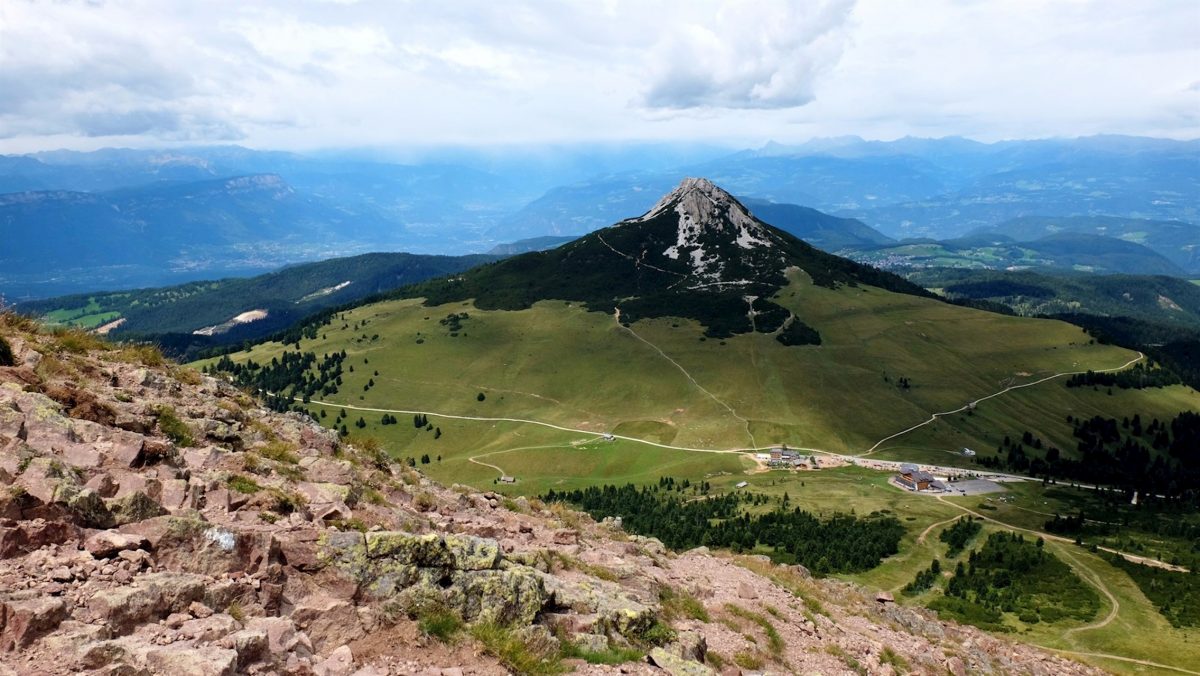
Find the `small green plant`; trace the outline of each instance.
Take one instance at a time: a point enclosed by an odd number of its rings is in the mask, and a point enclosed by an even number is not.
[[[728,602],[725,606],[725,610],[731,614],[759,625],[767,638],[770,651],[777,657],[781,655],[785,646],[785,642],[768,618],[760,614],[752,612],[734,604]]]
[[[267,511],[261,511],[258,516],[263,521],[267,523],[272,524],[276,523],[280,517],[280,515],[273,512]]]
[[[879,657],[880,664],[888,664],[892,666],[897,673],[905,673],[910,671],[910,665],[904,657],[898,654],[889,646],[883,649]]]
[[[565,659],[581,659],[590,664],[617,665],[640,660],[644,657],[644,653],[633,648],[610,646],[602,651],[594,651],[585,649],[577,643],[567,640],[560,639],[561,643],[561,657]]]
[[[182,383],[194,386],[199,385],[203,382],[203,378],[200,372],[190,368],[180,367],[175,367],[170,370],[170,375],[175,379]]]
[[[503,666],[517,674],[532,676],[546,676],[565,672],[558,655],[546,654],[530,646],[510,628],[496,623],[479,623],[471,627],[470,633],[483,647],[487,653],[497,658]]]
[[[257,449],[257,453],[262,457],[271,460],[282,463],[291,464],[295,464],[299,462],[299,458],[296,454],[296,449],[295,445],[284,441],[277,440],[270,442],[262,448]]]
[[[676,637],[676,633],[671,627],[657,618],[652,625],[640,633],[637,638],[644,643],[653,646],[660,646],[674,641]]]
[[[244,610],[238,602],[234,601],[227,606],[226,611],[227,614],[240,623],[244,623],[246,618]]]
[[[443,642],[450,642],[464,626],[460,616],[445,608],[431,608],[419,614],[417,620],[419,630],[424,634],[435,638]]]
[[[290,492],[274,487],[270,487],[266,489],[271,496],[273,502],[271,509],[276,512],[282,514],[290,514],[300,510],[307,504],[305,499],[299,494]]]
[[[111,346],[107,342],[83,330],[75,328],[63,328],[55,331],[56,345],[62,351],[74,354],[84,354],[93,350],[108,350]]]
[[[831,644],[826,647],[826,652],[831,655],[838,657],[853,671],[861,676],[865,676],[869,673],[864,666],[855,658],[851,655],[847,653],[839,646],[835,644]]]
[[[713,651],[708,651],[706,654],[706,661],[708,665],[719,671],[725,667],[727,663],[726,658]]]
[[[261,486],[252,479],[243,475],[232,475],[227,480],[227,484],[230,489],[236,492],[244,494],[254,494],[262,490]]]
[[[664,616],[671,620],[682,617],[701,621],[706,623],[710,622],[710,616],[703,604],[695,597],[686,591],[668,586],[663,586],[659,591],[659,598]]]
[[[140,364],[150,367],[154,367],[161,366],[167,362],[161,350],[157,346],[146,344],[139,344],[124,347],[116,354],[116,358],[121,361],[128,363]]]
[[[157,421],[159,429],[166,437],[181,447],[189,447],[195,444],[189,427],[179,417],[171,406],[160,406],[157,411]]]
[[[354,530],[360,532],[366,532],[368,529],[367,523],[356,517],[348,519],[336,519],[329,522],[334,527],[344,531]]]
[[[741,650],[732,657],[735,664],[744,669],[751,670],[760,670],[764,665],[764,661],[761,656],[756,652],[745,650]]]
[[[413,497],[413,506],[423,512],[432,510],[436,505],[436,500],[432,494],[422,491]]]

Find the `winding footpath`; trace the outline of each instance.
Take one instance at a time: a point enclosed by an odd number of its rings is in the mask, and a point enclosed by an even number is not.
[[[756,450],[758,446],[750,427],[749,420],[740,415],[727,403],[702,386],[686,369],[657,346],[637,333],[631,327],[620,324],[620,308],[616,307],[614,314],[614,318],[618,327],[628,332],[638,340],[655,350],[659,355],[678,369],[692,385],[720,406],[726,409],[732,417],[742,422],[751,441],[752,450]]]
[[[1037,380],[1018,385],[1011,385],[989,395],[980,398],[951,411],[940,412],[932,414],[930,418],[913,426],[884,438],[878,441],[859,457],[865,457],[871,455],[884,443],[935,422],[938,418],[966,411],[976,406],[981,402],[1000,396],[1013,390],[1025,388],[1040,384],[1060,377],[1085,374],[1089,371],[1061,372]],[[1137,357],[1120,366],[1106,369],[1093,369],[1092,372],[1099,373],[1113,372],[1123,370],[1144,359],[1144,354],[1139,351]]]

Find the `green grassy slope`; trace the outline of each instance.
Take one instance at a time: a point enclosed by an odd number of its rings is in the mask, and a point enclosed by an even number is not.
[[[683,448],[729,450],[784,444],[843,453],[862,453],[881,439],[927,419],[931,412],[953,409],[1009,386],[1030,382],[1054,373],[1118,367],[1136,357],[1132,351],[1094,343],[1078,328],[1061,322],[1002,316],[864,286],[831,288],[815,286],[797,271],[774,300],[822,332],[821,346],[784,347],[769,334],[748,333],[721,340],[709,338],[695,321],[656,317],[622,328],[612,316],[560,301],[540,301],[525,311],[479,310],[468,301],[426,308],[419,299],[389,301],[348,311],[300,347],[321,354],[345,348],[355,368],[331,402],[369,408],[544,421],[580,431],[609,432]],[[956,416],[895,439],[879,448],[887,456],[915,449],[922,458],[949,460],[962,445],[988,450],[1017,424],[1069,449],[1066,415],[1090,411],[1120,416],[1131,407],[1161,416],[1200,406],[1200,395],[1185,388],[1106,394],[1062,387],[1057,380],[989,399],[972,415]],[[349,423],[362,416],[368,427],[353,432],[380,435],[394,453],[406,456],[435,451],[447,458],[531,445],[567,443],[587,436],[535,427],[431,420],[443,428],[443,437],[420,436],[402,415],[399,426],[380,426],[381,412],[350,412]],[[506,462],[529,466],[522,480],[596,479],[591,461],[542,451],[507,455]],[[285,347],[267,342],[232,357],[267,363]],[[464,310],[470,315],[454,338],[438,320]],[[663,473],[664,458],[623,477],[653,480]],[[471,464],[461,479],[489,481],[497,472]],[[697,463],[698,472],[739,467],[711,460]],[[631,447],[639,457],[652,451]],[[377,384],[364,392],[368,378]]]

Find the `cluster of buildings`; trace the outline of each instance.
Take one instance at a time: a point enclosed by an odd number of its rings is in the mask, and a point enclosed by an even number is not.
[[[899,473],[892,478],[899,485],[912,491],[932,491],[941,492],[948,491],[949,487],[942,481],[936,478],[928,472],[922,470],[915,464],[902,464]]]
[[[819,467],[816,457],[812,455],[805,455],[797,451],[781,447],[771,448],[770,453],[756,453],[756,458],[761,461],[765,461],[770,468],[795,469],[818,469]]]

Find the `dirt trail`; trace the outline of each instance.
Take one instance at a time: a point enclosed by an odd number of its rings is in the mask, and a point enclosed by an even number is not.
[[[727,403],[702,386],[686,369],[656,345],[641,336],[630,327],[622,325],[620,321],[620,307],[615,309],[614,316],[617,326],[629,333],[637,339],[656,351],[662,357],[676,367],[689,381],[692,385],[730,413],[732,417],[738,420],[744,425],[751,444],[751,449],[758,449],[756,440],[751,430],[749,421],[740,415]]]
[[[497,465],[481,461],[480,458],[489,457],[518,451],[555,448],[565,448],[569,446],[568,444],[551,444],[549,445],[540,445],[520,447],[498,450],[469,457],[468,461],[475,464],[491,468],[495,470],[502,476],[513,476]]]
[[[1181,667],[1167,665],[1150,661],[1103,653],[1086,652],[1058,649],[1041,646],[1037,646],[1049,650],[1062,654],[1106,659],[1118,661],[1187,674],[1196,676],[1200,676],[1200,672],[1194,671]]]
[[[1087,371],[1057,373],[1031,382],[1018,385],[1010,385],[996,392],[967,403],[957,409],[932,414],[929,419],[894,434],[888,436],[878,441],[859,457],[866,457],[875,452],[883,443],[935,422],[938,418],[962,412],[971,408],[982,402],[1004,394],[1010,391],[1034,386],[1060,377],[1087,373]],[[1119,371],[1129,367],[1144,359],[1144,354],[1139,351],[1137,357],[1118,367],[1103,369],[1093,369],[1092,372],[1101,373]]]
[[[467,416],[418,410],[364,407],[313,399],[309,403],[325,406],[342,408],[366,412],[395,413],[413,415],[417,414],[448,419],[484,422],[508,422],[535,425],[566,432],[583,434],[601,438],[609,436],[615,439],[639,443],[670,450],[719,454],[744,454],[754,449],[707,449],[676,446],[618,434],[568,427],[536,420],[506,417]],[[301,397],[294,400],[301,401]]]
[[[1018,526],[987,516],[964,506],[951,502],[946,501],[942,495],[937,495],[936,499],[944,503],[955,507],[984,520],[1012,530],[1026,532],[1046,539],[1064,543],[1075,544],[1073,539]],[[1109,547],[1097,546],[1097,550],[1119,555],[1133,562],[1177,572],[1188,573],[1188,568],[1137,555],[1126,553]]]
[[[1103,628],[1116,619],[1120,609],[1120,603],[1094,571],[1081,562],[1072,554],[1064,550],[1060,552],[1067,558],[1069,563],[1083,579],[1100,591],[1108,600],[1110,604],[1110,610],[1106,617],[1099,621],[1091,624],[1069,629],[1064,632],[1063,637],[1065,639],[1079,632]]]
[[[916,540],[917,544],[923,544],[930,533],[935,529],[941,526],[949,524],[963,518],[961,515],[957,515],[949,519],[931,524],[920,534]]]

